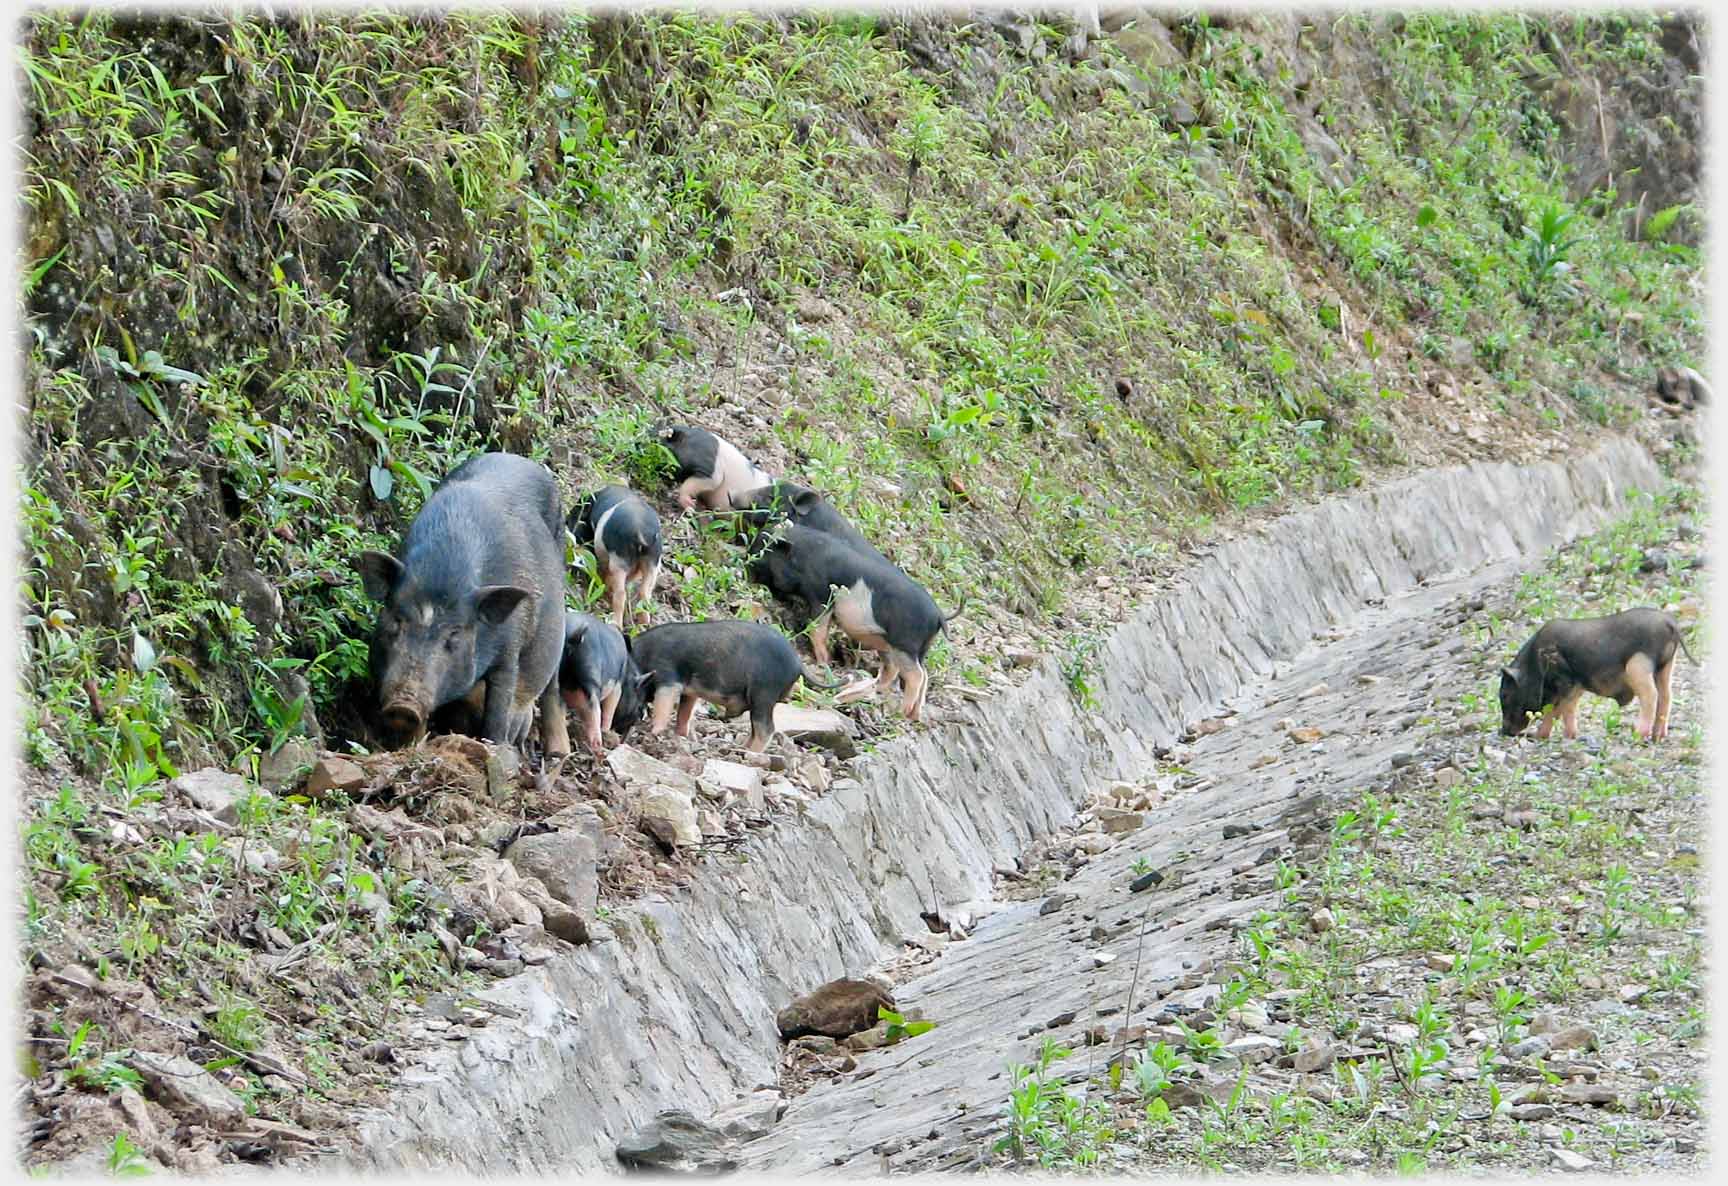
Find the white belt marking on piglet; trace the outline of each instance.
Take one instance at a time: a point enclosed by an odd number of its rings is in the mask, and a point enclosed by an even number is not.
[[[844,630],[855,637],[862,635],[879,635],[884,632],[873,615],[873,592],[863,578],[850,587],[831,586],[830,590],[834,600],[834,612]]]
[[[595,550],[602,560],[609,560],[609,553],[602,541],[605,527],[609,520],[623,503],[614,503],[600,518],[594,525],[594,544]]]

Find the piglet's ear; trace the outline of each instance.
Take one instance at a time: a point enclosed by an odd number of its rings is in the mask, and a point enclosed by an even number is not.
[[[819,501],[819,497],[814,490],[807,489],[800,489],[795,491],[791,499],[792,508],[800,513],[807,514],[815,510]]]
[[[385,601],[406,572],[404,566],[394,557],[382,552],[368,550],[361,553],[355,563],[367,596],[374,600]]]
[[[517,586],[484,586],[477,590],[475,596],[475,613],[483,623],[494,626],[500,625],[507,620],[519,604],[529,596],[529,591]]]

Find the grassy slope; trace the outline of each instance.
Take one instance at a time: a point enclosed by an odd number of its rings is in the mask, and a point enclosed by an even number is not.
[[[1346,17],[1281,64],[1271,34],[1192,27],[1187,61],[1142,69],[1106,43],[1070,63],[1058,31],[1040,30],[1027,57],[986,26],[951,32],[865,20],[657,19],[531,24],[515,18],[164,23],[40,16],[29,28],[27,466],[25,496],[27,938],[37,953],[97,961],[149,982],[171,1011],[211,990],[206,1029],[236,1048],[285,1043],[328,1097],[356,1070],[344,1007],[318,995],[290,1003],[233,936],[238,902],[375,994],[445,979],[407,878],[359,840],[337,811],[262,797],[247,805],[242,830],[290,859],[254,875],[213,841],[148,844],[115,827],[155,797],[164,771],[251,757],[297,727],[291,700],[304,689],[330,738],[359,737],[368,612],[348,564],[359,548],[391,544],[433,480],[475,447],[506,447],[548,458],[571,490],[622,474],[657,489],[642,429],[663,412],[698,416],[778,467],[810,477],[949,606],[971,597],[950,669],[979,680],[1002,633],[1021,630],[1059,647],[1099,621],[1098,578],[1128,587],[1220,517],[1356,482],[1376,468],[1523,448],[1626,413],[1619,388],[1702,349],[1689,248],[1625,239],[1622,220],[1590,207],[1572,225],[1575,292],[1534,273],[1524,230],[1556,197],[1549,129],[1527,81],[1551,71],[1531,23],[1413,17],[1400,40]],[[754,600],[730,548],[678,519],[665,615],[733,613]],[[1575,68],[1646,71],[1654,42],[1647,24],[1569,21],[1556,29]],[[1331,184],[1297,133],[1296,75],[1313,72],[1305,94],[1354,163]],[[69,1066],[103,1086],[124,1034],[97,1031]],[[381,893],[402,926],[368,929]],[[286,1089],[248,1077],[254,1100]]]

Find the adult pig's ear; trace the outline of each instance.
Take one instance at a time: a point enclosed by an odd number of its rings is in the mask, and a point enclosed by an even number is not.
[[[1509,680],[1516,687],[1520,681],[1518,674],[1513,667],[1508,666],[1501,669],[1501,673],[1504,679]]]
[[[486,624],[496,626],[506,621],[521,602],[529,596],[529,591],[518,586],[483,586],[475,593],[475,607],[477,616]]]
[[[401,562],[389,554],[367,549],[361,553],[355,563],[367,596],[376,601],[385,601],[404,575],[405,569]]]

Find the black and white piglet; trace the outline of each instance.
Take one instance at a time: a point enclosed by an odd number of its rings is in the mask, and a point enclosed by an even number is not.
[[[817,663],[829,663],[828,634],[833,622],[859,644],[883,655],[882,671],[873,688],[868,680],[843,690],[835,699],[843,703],[886,691],[897,678],[903,693],[903,711],[909,719],[918,720],[929,684],[924,661],[935,638],[947,620],[929,593],[899,568],[879,558],[861,554],[839,538],[789,522],[760,538],[747,563],[747,573],[783,601],[804,603],[815,616],[809,634]]]
[[[770,484],[773,477],[751,461],[734,445],[703,428],[687,425],[661,426],[656,436],[675,458],[677,466],[673,477],[678,504],[688,511],[699,501],[710,510],[730,510],[733,496]]]
[[[622,485],[608,485],[577,500],[566,521],[578,544],[592,548],[608,592],[613,624],[622,628],[629,603],[629,586],[635,583],[639,602],[650,602],[659,577],[662,552],[659,516],[644,498]],[[646,607],[636,615],[639,625],[648,622]]]

